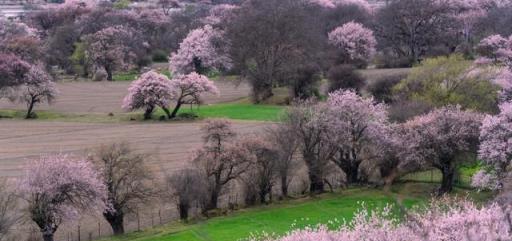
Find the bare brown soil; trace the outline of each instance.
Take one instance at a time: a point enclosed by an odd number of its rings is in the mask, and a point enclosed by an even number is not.
[[[128,141],[137,151],[152,154],[148,164],[156,171],[166,171],[183,167],[187,162],[187,153],[201,145],[201,136],[200,127],[203,122],[177,123],[135,123],[117,124],[38,121],[12,120],[0,120],[0,176],[18,176],[24,164],[30,159],[46,153],[67,153],[84,154],[84,150],[96,147],[101,144],[119,141]],[[237,122],[233,125],[238,132],[243,133],[261,130],[264,123],[258,122]]]
[[[121,108],[123,98],[127,93],[128,86],[131,82],[127,81],[111,82],[101,82],[84,81],[80,82],[72,82],[56,83],[60,93],[52,105],[44,104],[36,107],[36,110],[47,110],[55,112],[72,113],[92,113],[96,114],[107,113],[119,113],[124,111]],[[244,83],[237,85],[230,81],[216,81],[216,84],[220,91],[220,96],[206,96],[204,101],[207,103],[215,103],[232,101],[249,96],[250,89],[248,85]],[[14,104],[5,99],[0,99],[0,109],[26,109],[25,104]]]

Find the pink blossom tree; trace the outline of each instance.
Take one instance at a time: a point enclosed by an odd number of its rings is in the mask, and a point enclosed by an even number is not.
[[[0,53],[0,92],[3,88],[17,86],[23,83],[23,82],[30,70],[30,64],[24,61],[15,55],[9,54]]]
[[[458,26],[457,30],[461,32],[464,42],[468,44],[472,43],[473,35],[473,30],[478,22],[488,14],[487,10],[493,6],[494,0],[451,0],[447,2],[446,7],[452,8],[452,14],[454,19],[458,22]]]
[[[499,62],[499,54],[498,56],[499,51],[506,48],[507,44],[507,39],[503,37],[500,35],[491,35],[481,40],[479,44],[477,46],[477,51],[478,51],[480,55],[484,56],[484,57],[492,59],[495,63]]]
[[[33,108],[38,104],[46,102],[51,104],[58,94],[58,91],[56,87],[55,83],[52,82],[52,77],[44,70],[39,66],[33,65],[23,80],[23,84],[14,88],[12,92],[9,97],[13,102],[17,101],[21,103],[25,103],[27,106],[26,119],[33,118]]]
[[[500,105],[500,113],[494,116],[488,115],[485,117],[482,123],[482,127],[480,133],[480,147],[478,153],[480,158],[490,165],[494,166],[499,173],[503,173],[510,164],[512,160],[512,102],[505,102]]]
[[[480,114],[474,112],[462,110],[458,107],[449,106],[434,110],[429,113],[415,118],[404,124],[407,131],[404,143],[404,150],[401,156],[405,161],[410,162],[417,163],[426,167],[432,167],[440,170],[442,174],[442,182],[437,194],[441,195],[448,192],[451,192],[453,183],[456,166],[465,155],[477,152],[478,139],[482,118]]]
[[[198,74],[194,72],[186,75],[179,75],[172,79],[170,83],[173,93],[173,98],[176,102],[176,106],[174,108],[172,112],[169,116],[170,119],[174,118],[183,104],[202,104],[201,98],[203,95],[208,93],[218,95],[219,91],[215,85],[213,81],[209,80],[206,76]]]
[[[144,119],[150,119],[152,114],[156,107],[162,108],[170,118],[170,113],[168,107],[174,96],[170,80],[165,76],[154,71],[150,71],[141,75],[138,79],[131,83],[130,87],[128,89],[128,95],[124,98],[122,108],[127,111],[132,111],[138,109],[144,109]]]
[[[349,22],[337,28],[330,32],[328,36],[330,44],[341,50],[341,52],[345,57],[347,62],[358,60],[367,60],[374,55],[377,42],[371,30],[364,27],[362,24],[354,22]]]
[[[106,71],[107,75],[107,80],[112,81],[113,79],[113,71],[120,67],[126,67],[133,55],[127,42],[132,40],[133,33],[130,29],[120,25],[116,26],[108,27],[85,37],[86,45],[86,51],[92,63]]]
[[[106,186],[100,179],[98,174],[93,167],[91,163],[83,159],[76,159],[66,155],[55,155],[51,156],[44,156],[30,164],[25,175],[21,180],[19,188],[21,195],[28,203],[28,212],[31,219],[40,229],[44,241],[54,241],[54,234],[63,222],[77,220],[80,214],[85,213],[101,213],[108,208],[105,202],[107,198]]]
[[[173,74],[187,74],[191,72],[196,72],[203,74],[210,69],[227,69],[231,68],[231,62],[228,56],[222,48],[220,43],[222,39],[223,32],[215,29],[209,25],[191,31],[182,42],[179,49],[176,53],[171,54],[170,63],[170,69]]]
[[[370,14],[372,8],[371,7],[367,0],[310,0],[311,3],[316,4],[322,7],[327,8],[334,8],[338,6],[349,6],[351,5],[359,7],[360,9],[365,11]]]
[[[205,18],[204,17],[203,21],[205,24],[213,26],[217,26],[222,23],[229,20],[233,15],[233,10],[237,9],[238,7],[234,5],[228,4],[220,4],[212,7],[209,11],[209,15]]]
[[[359,96],[354,92],[350,90],[340,90],[330,93],[327,102],[329,110],[328,118],[329,128],[332,135],[330,139],[337,148],[336,154],[332,156],[332,161],[345,173],[346,177],[347,183],[351,184],[360,182],[359,169],[360,165],[363,161],[376,162],[380,154],[377,147],[381,144],[380,138],[387,134],[384,130],[387,124],[387,114],[386,107],[382,104],[378,104],[371,99],[366,99]]]

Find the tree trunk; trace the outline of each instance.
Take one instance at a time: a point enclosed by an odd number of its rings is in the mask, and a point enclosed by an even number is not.
[[[218,199],[220,191],[220,188],[216,187],[212,192],[210,196],[210,200],[207,206],[207,210],[210,210],[217,209],[218,205]]]
[[[322,177],[320,177],[314,173],[313,174],[310,170],[309,176],[310,182],[310,193],[313,194],[323,193],[324,191],[324,182]]]
[[[168,108],[164,106],[162,107],[161,107],[166,114],[169,120],[170,118],[171,120],[171,114]]]
[[[186,221],[188,218],[189,205],[187,204],[180,203],[179,205],[178,203],[178,207],[180,218],[180,219]]]
[[[446,166],[445,166],[440,169],[442,173],[442,179],[440,189],[439,187],[437,195],[440,196],[444,194],[452,191],[453,186],[453,182],[455,173],[455,169],[452,166],[448,165]]]
[[[287,198],[288,196],[289,198],[288,191],[288,180],[287,175],[281,175],[281,186],[282,196]]]
[[[169,119],[171,119],[175,118],[182,104],[181,100],[178,100],[176,105],[172,112],[169,116]]]
[[[113,81],[113,76],[112,71],[110,67],[106,66],[105,69],[105,70],[107,74],[107,80],[109,81]]]
[[[153,112],[154,108],[155,107],[151,106],[147,108],[146,109],[144,115],[144,120],[146,120],[151,119],[151,115]]]
[[[357,183],[359,182],[358,171],[358,166],[350,164],[345,167],[341,169],[346,173],[346,180],[347,184],[352,184]]]
[[[27,113],[26,114],[25,119],[29,119],[32,118],[32,114],[33,108],[35,104],[35,100],[34,102],[33,98],[30,102],[30,103],[28,107]]]
[[[109,223],[111,226],[114,235],[118,235],[123,234],[125,233],[124,228],[124,213],[120,212],[121,211],[118,211],[114,212],[108,212],[103,214],[105,218]]]
[[[43,232],[42,235],[44,241],[54,241],[54,234],[52,233]]]

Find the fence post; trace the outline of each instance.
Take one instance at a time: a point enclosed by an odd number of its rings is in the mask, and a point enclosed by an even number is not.
[[[152,209],[151,212],[151,227],[154,228],[154,213]]]
[[[140,219],[139,210],[138,207],[136,211],[137,219],[137,231],[140,231]]]
[[[77,226],[78,239],[76,240],[81,241],[81,234],[80,225]]]
[[[158,212],[159,220],[160,225],[162,225],[161,209],[160,208]]]

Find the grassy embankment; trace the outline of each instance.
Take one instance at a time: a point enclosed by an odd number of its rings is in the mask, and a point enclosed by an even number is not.
[[[123,236],[104,239],[101,241],[170,241],[174,240],[187,241],[234,241],[249,237],[251,234],[264,232],[268,233],[283,234],[291,230],[321,223],[333,227],[338,225],[329,221],[335,221],[350,220],[363,203],[370,208],[380,208],[386,205],[399,203],[407,208],[426,203],[429,198],[430,191],[435,187],[431,184],[419,183],[402,183],[392,187],[390,193],[375,189],[357,188],[345,190],[337,193],[326,194],[312,198],[303,198],[237,211],[226,216],[197,221],[186,224],[179,222],[171,223],[164,226],[139,232],[131,233]],[[461,189],[456,189],[455,193],[460,196],[470,195],[468,196],[477,201],[483,201],[489,197],[490,193],[478,193]],[[397,207],[397,215],[399,215]]]

